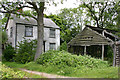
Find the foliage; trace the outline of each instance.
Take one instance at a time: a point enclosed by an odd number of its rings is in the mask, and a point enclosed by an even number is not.
[[[118,78],[118,68],[116,67],[106,67],[99,69],[101,68],[95,68],[93,69],[84,67],[84,65],[82,68],[82,65],[79,69],[75,67],[71,67],[65,66],[67,67],[60,68],[56,65],[51,65],[47,66],[38,64],[34,62],[30,62],[26,64],[20,64],[13,62],[5,62],[2,64],[4,64],[11,67],[18,68],[23,68],[34,71],[44,72],[52,74],[56,74],[61,75],[72,77],[87,78]]]
[[[2,30],[2,44],[5,44],[6,43],[8,39],[8,36],[5,29],[3,32]]]
[[[71,9],[64,8],[66,9],[62,9],[60,13],[56,15],[52,15],[52,14],[48,16],[45,15],[45,17],[50,18],[61,28],[60,35],[61,39],[61,43],[63,43],[65,40],[67,43],[81,31],[84,24],[82,16],[83,16],[83,9],[81,8],[72,8],[74,9],[70,8]]]
[[[14,58],[15,61],[20,63],[24,63],[23,64],[34,60],[34,56],[36,51],[37,43],[37,41],[35,40],[29,40],[31,39],[28,40],[24,39],[23,41],[19,42],[18,49],[17,48],[17,53]]]
[[[5,80],[9,78],[23,78],[24,76],[24,74],[20,71],[16,71],[16,72],[12,69],[7,67],[3,64],[2,63],[1,61],[0,63],[0,72],[1,76],[0,74],[0,79]]]
[[[107,48],[107,53],[105,59],[106,60],[107,60],[110,65],[113,65],[113,49],[109,46],[107,46],[108,50]]]
[[[0,44],[5,44],[6,43],[8,39],[8,34],[7,36],[6,30],[0,28]]]
[[[14,48],[10,45],[7,45],[5,49],[3,51],[3,58],[1,59],[5,59],[7,61],[13,61],[13,57],[15,56],[16,52]]]
[[[66,41],[60,45],[60,51],[63,51],[61,50],[67,51],[67,45]]]
[[[94,26],[97,25],[97,27],[106,28],[112,30],[119,31],[115,34],[119,35],[120,34],[120,30],[118,25],[120,20],[119,19],[120,4],[120,1],[114,1],[108,2],[110,1],[99,2],[93,1],[91,2],[87,2],[89,3],[83,2],[84,3],[79,6],[82,7],[88,12],[86,12],[86,16],[88,17],[87,21],[91,21],[89,22],[93,23]]]
[[[34,54],[36,50],[37,44],[37,40],[24,39],[23,41],[19,42],[18,46],[17,44],[18,50],[17,48],[18,53],[22,53],[26,52],[30,54]]]
[[[32,53],[32,55],[26,52],[22,53],[17,53],[14,58],[15,62],[18,62],[24,64],[34,60],[34,57]]]
[[[58,66],[59,68],[63,68],[68,66],[71,67],[75,67],[79,69],[81,66],[87,67],[92,69],[93,68],[101,68],[109,66],[107,62],[108,61],[103,61],[99,59],[92,58],[91,56],[86,56],[88,55],[83,56],[79,55],[80,56],[74,55],[73,55],[65,51],[51,51],[51,50],[43,54],[38,58],[36,62],[39,64],[48,66],[51,65]]]

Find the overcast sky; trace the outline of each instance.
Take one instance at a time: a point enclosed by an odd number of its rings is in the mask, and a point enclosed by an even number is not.
[[[57,6],[52,5],[50,6],[46,5],[47,9],[43,12],[48,15],[51,13],[54,14],[58,14],[60,11],[60,9],[67,8],[75,8],[79,6],[80,2],[78,2],[75,0],[67,0],[66,2],[65,0],[63,4],[57,4]],[[57,1],[58,1],[59,0],[57,0]]]

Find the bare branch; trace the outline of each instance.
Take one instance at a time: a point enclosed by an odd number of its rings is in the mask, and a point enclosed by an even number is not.
[[[37,11],[35,12],[39,12],[39,11],[35,2],[26,2],[29,4],[33,6],[33,8]]]

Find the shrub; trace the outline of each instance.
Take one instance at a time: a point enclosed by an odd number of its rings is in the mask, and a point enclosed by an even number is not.
[[[19,45],[17,45],[18,49],[17,48],[18,53],[24,53],[25,52],[33,54],[35,53],[37,45],[37,40],[24,39],[23,41],[19,42]]]
[[[0,75],[1,73],[0,78],[2,80],[7,80],[9,78],[23,78],[25,74],[22,73],[22,71],[15,71],[12,69],[7,67],[3,64],[0,62]]]
[[[2,59],[4,62],[4,60],[8,61],[12,61],[14,56],[15,56],[16,51],[15,50],[11,45],[7,45],[5,49],[3,51],[3,55],[2,53],[3,57]]]
[[[34,60],[34,55],[32,54],[30,54],[26,52],[22,53],[20,53],[16,54],[16,57],[14,58],[15,62],[21,63],[24,64]]]
[[[66,41],[63,43],[62,44],[60,47],[60,51],[65,50],[63,51],[67,51],[67,45]]]
[[[14,58],[15,61],[20,63],[24,63],[23,64],[34,60],[34,56],[36,51],[37,44],[37,40],[32,40],[28,39],[30,40],[24,40],[20,42],[19,43],[17,51],[17,53]]]
[[[86,56],[88,55],[83,56],[79,55],[80,56],[74,55],[73,55],[65,51],[48,51],[48,52],[41,54],[39,58],[38,58],[36,62],[39,64],[46,65],[46,66],[53,65],[60,67],[58,68],[63,68],[67,66],[71,67],[80,68],[82,66],[90,68],[102,68],[108,66],[108,65],[107,61],[103,61],[99,59],[92,58],[91,56]]]

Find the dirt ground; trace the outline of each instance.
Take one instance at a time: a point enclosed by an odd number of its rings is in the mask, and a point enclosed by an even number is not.
[[[42,76],[46,78],[72,78],[74,77],[69,77],[61,76],[53,74],[50,74],[42,72],[32,71],[24,69],[20,69],[20,70],[30,73]]]

